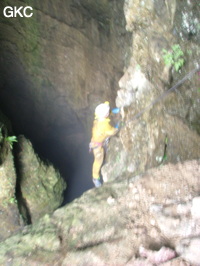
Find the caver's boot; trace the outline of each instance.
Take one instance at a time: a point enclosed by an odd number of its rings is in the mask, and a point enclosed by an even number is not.
[[[98,179],[93,178],[93,182],[95,186],[95,187],[99,188],[98,187],[102,186],[102,184],[99,177]]]

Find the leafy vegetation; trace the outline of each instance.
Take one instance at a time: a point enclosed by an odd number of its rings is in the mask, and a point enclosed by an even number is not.
[[[167,49],[163,49],[163,55],[164,63],[169,66],[173,66],[176,72],[177,70],[177,72],[181,69],[185,62],[184,58],[184,54],[179,44],[176,44],[172,46],[172,50],[170,51],[165,50]]]
[[[13,204],[17,203],[17,201],[15,197],[11,197],[9,200],[10,203]]]
[[[15,136],[9,136],[4,139],[8,142],[8,143],[11,149],[13,148],[13,143],[16,142],[17,142],[17,137]]]

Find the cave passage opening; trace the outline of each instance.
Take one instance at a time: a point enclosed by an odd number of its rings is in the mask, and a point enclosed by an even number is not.
[[[54,125],[49,130],[48,137],[36,142],[33,142],[35,150],[42,158],[46,159],[52,163],[59,171],[61,175],[67,183],[67,187],[64,193],[64,200],[62,204],[63,205],[70,202],[76,198],[80,196],[86,191],[94,187],[92,181],[91,173],[93,157],[89,152],[88,144],[89,142],[89,137],[85,130],[83,125],[80,125],[78,120],[71,124],[67,124],[61,128],[60,126]],[[69,118],[71,113],[68,113]]]
[[[20,62],[17,57],[12,54],[12,50],[8,49],[4,50],[1,57],[0,72],[1,81],[0,92],[0,110],[7,116],[11,123],[14,135],[18,136],[23,135],[30,140],[35,151],[44,162],[46,160],[53,164],[67,183],[67,188],[64,192],[64,198],[63,205],[82,195],[82,193],[94,187],[92,181],[91,173],[93,157],[89,152],[89,148],[90,134],[84,123],[84,120],[80,118],[70,105],[66,99],[57,93],[51,94],[51,90],[48,88],[48,84],[41,86],[40,91],[47,94],[42,96],[39,101],[37,93],[32,92],[36,89],[28,77],[27,74],[21,66]]]
[[[30,99],[29,103],[24,103],[24,97],[14,97],[18,92],[22,95],[23,87],[19,84],[15,82],[15,86],[11,85],[9,80],[4,82],[4,88],[0,92],[0,103],[1,109],[10,120],[12,125],[13,133],[15,136],[23,135],[31,141],[35,151],[44,162],[46,161],[52,163],[67,183],[67,188],[64,192],[64,200],[62,206],[69,202],[82,195],[82,193],[94,187],[92,181],[91,173],[93,158],[92,154],[89,151],[88,145],[90,140],[90,137],[82,121],[77,116],[75,112],[66,106],[60,117],[61,121],[63,117],[67,118],[65,124],[60,125],[58,120],[56,123],[52,123],[48,125],[40,119],[41,115],[40,113],[36,114],[37,119],[34,119],[33,115],[36,111],[34,108],[34,99]],[[47,113],[50,117],[50,108]],[[11,98],[15,98],[13,102]]]

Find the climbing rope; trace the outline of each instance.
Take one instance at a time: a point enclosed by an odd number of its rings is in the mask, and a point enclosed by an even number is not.
[[[200,71],[200,67],[193,69],[192,71],[187,74],[184,78],[179,81],[172,87],[166,91],[154,100],[146,107],[143,109],[138,113],[134,116],[133,117],[131,120],[126,121],[126,124],[135,120],[142,116],[142,114],[152,107],[154,105],[162,100],[171,92],[175,90],[188,79],[192,77],[197,71]],[[125,124],[120,127],[121,128],[125,126]]]

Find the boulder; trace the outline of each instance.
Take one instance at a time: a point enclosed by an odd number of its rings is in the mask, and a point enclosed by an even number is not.
[[[198,248],[194,249],[199,237],[199,222],[193,214],[195,198],[199,195],[200,179],[200,161],[189,161],[182,164],[171,164],[150,170],[143,175],[136,177],[132,176],[129,180],[107,184],[100,188],[88,191],[83,196],[69,204],[57,210],[51,215],[46,215],[31,226],[26,227],[19,233],[0,244],[0,263],[5,266],[7,262],[13,265],[98,265],[138,265],[142,262],[146,265],[159,265],[164,262],[168,265],[178,265],[178,262],[188,265],[187,263],[195,263],[198,259]]]
[[[23,136],[18,136],[18,142],[17,165],[18,170],[19,196],[21,204],[21,210],[24,216],[27,220],[27,222],[35,222],[41,217],[46,214],[51,213],[61,205],[63,200],[63,192],[66,188],[66,184],[59,172],[59,171],[54,168],[52,164],[42,161],[34,151],[33,147],[30,141]]]

